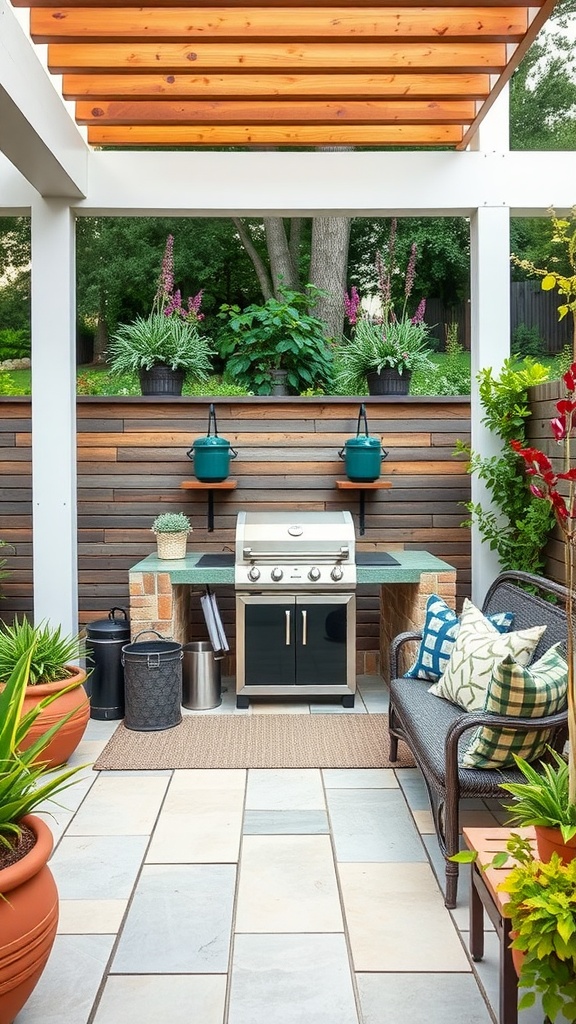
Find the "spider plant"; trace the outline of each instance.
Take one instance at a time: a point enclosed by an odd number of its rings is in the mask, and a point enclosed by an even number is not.
[[[30,652],[30,663],[27,684],[32,686],[66,679],[72,673],[65,667],[85,655],[85,644],[80,635],[67,636],[63,634],[60,626],[52,627],[46,622],[34,627],[25,616],[20,620],[16,617],[12,626],[4,624],[0,627],[0,682],[7,679],[23,655]]]
[[[576,805],[569,802],[568,796],[569,784],[569,764],[554,750],[549,748],[549,754],[553,757],[554,763],[541,763],[537,770],[522,758],[514,754],[514,761],[527,782],[517,783],[502,783],[501,788],[511,794],[515,799],[506,809],[511,812],[511,825],[528,825],[559,829],[565,843],[576,835]]]

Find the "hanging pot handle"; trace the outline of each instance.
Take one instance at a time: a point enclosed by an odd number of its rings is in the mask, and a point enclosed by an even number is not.
[[[234,459],[238,456],[238,452],[231,446],[230,445],[229,454],[230,459]]]
[[[125,608],[119,606],[115,606],[110,609],[108,616],[108,620],[114,621],[115,617],[114,613],[117,611],[122,613],[122,614],[127,622],[128,618],[127,612]]]
[[[361,419],[364,418],[364,424],[365,434],[367,438],[369,436],[368,431],[367,417],[366,412],[365,406],[362,402],[359,409],[357,428],[357,438],[360,434],[360,427]]]
[[[152,633],[162,640],[168,640],[172,638],[164,636],[156,630],[151,629],[149,630],[142,630],[136,635],[132,641],[132,644],[136,642],[140,636],[148,633]]]
[[[215,407],[213,403],[210,403],[209,410],[208,427],[207,436],[210,437],[211,433],[212,423],[214,427],[214,436],[218,436],[217,422],[216,419]]]
[[[387,457],[389,453],[382,447],[381,448],[381,461],[385,461],[383,460]]]
[[[344,459],[345,457],[345,449],[343,446],[343,448],[339,450],[338,454],[339,458]]]

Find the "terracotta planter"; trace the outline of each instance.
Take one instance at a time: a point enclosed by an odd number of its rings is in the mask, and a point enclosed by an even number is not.
[[[22,749],[26,749],[51,727],[70,711],[75,711],[70,718],[55,735],[41,755],[42,762],[46,761],[50,767],[56,767],[65,763],[77,747],[85,731],[90,715],[89,700],[82,684],[86,678],[86,672],[76,666],[67,666],[75,675],[64,680],[27,687],[24,700],[23,713],[28,711],[44,698],[58,692],[65,687],[75,683],[74,688],[63,694],[45,708],[41,712],[22,745]]]
[[[576,858],[576,836],[567,842],[563,840],[560,829],[535,826],[536,842],[539,859],[544,862],[548,862],[555,851],[558,854],[565,865]]]
[[[0,871],[0,892],[6,899],[0,898],[0,1024],[10,1024],[22,1008],[36,985],[45,967],[55,938],[58,921],[58,894],[55,882],[47,863],[53,847],[53,837],[47,825],[40,818],[29,814],[21,820],[36,833],[37,842],[30,852],[13,865]]]

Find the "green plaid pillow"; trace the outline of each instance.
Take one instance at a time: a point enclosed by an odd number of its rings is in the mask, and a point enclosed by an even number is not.
[[[562,644],[556,644],[547,651],[539,661],[527,667],[520,665],[509,655],[495,666],[487,692],[484,710],[494,714],[522,717],[540,718],[563,710],[567,699],[568,665],[562,653]],[[542,755],[551,738],[551,730],[537,730],[517,731],[500,727],[482,726],[474,732],[469,746],[461,760],[461,767],[492,769],[514,764],[513,753],[529,761],[533,761]]]

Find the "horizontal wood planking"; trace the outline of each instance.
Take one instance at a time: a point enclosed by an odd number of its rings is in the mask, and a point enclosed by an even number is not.
[[[193,464],[186,454],[196,438],[207,434],[209,399],[81,398],[77,404],[78,460],[79,621],[84,624],[102,616],[112,605],[128,605],[128,569],[156,547],[149,527],[160,510],[182,511],[190,516],[193,527],[188,550],[234,551],[236,514],[240,510],[328,510],[349,508],[357,522],[359,492],[336,490],[335,479],[344,477],[344,464],[338,454],[348,439],[356,434],[359,405],[346,399],[222,399],[217,402],[218,430],[240,453],[230,465],[230,475],[238,482],[236,490],[215,492],[215,532],[207,532],[207,495],[181,489],[181,482],[194,477]],[[389,548],[426,549],[458,567],[459,600],[470,592],[470,547],[468,530],[461,526],[471,489],[464,459],[452,456],[456,440],[469,438],[469,404],[467,399],[439,398],[429,399],[365,398],[370,434],[379,437],[388,454],[382,466],[382,478],[392,482],[392,488],[366,492],[366,534],[357,543],[366,550]],[[28,399],[0,399],[0,445],[3,487],[0,502],[0,536],[14,544],[15,553],[8,558],[11,577],[4,587],[3,618],[32,609],[31,550],[30,408]],[[379,650],[378,587],[362,587],[357,594],[359,651]],[[216,588],[227,634],[234,638],[234,590],[230,588]],[[206,637],[198,602],[193,602],[192,627],[194,640]]]

